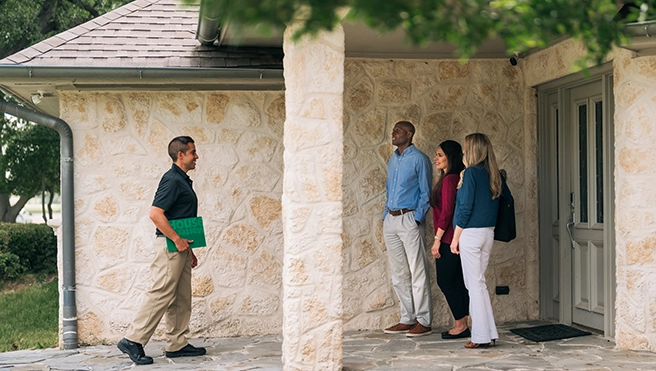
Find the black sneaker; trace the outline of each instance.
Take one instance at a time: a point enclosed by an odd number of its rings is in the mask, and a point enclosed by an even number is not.
[[[166,351],[165,354],[167,358],[172,358],[192,356],[201,356],[206,354],[206,349],[202,347],[195,347],[191,344],[187,344],[186,346],[181,349],[177,351],[172,352]]]
[[[117,346],[123,353],[127,354],[134,363],[138,365],[144,365],[153,363],[153,358],[145,355],[145,353],[141,344],[127,340],[125,337],[118,342]]]

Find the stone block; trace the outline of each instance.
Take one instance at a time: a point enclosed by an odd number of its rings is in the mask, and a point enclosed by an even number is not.
[[[358,116],[355,120],[348,134],[352,135],[352,139],[361,147],[368,147],[378,145],[385,140],[386,134],[385,122],[387,113],[385,109],[378,107]]]
[[[358,112],[366,108],[372,103],[374,94],[374,86],[371,80],[366,76],[362,76],[360,80],[353,85],[345,89],[344,96],[346,108],[353,111]]]
[[[385,192],[385,186],[387,178],[387,170],[383,168],[381,163],[381,166],[378,166],[364,173],[359,185],[357,193],[357,197],[360,202],[367,201],[378,195]]]
[[[248,275],[250,284],[277,289],[281,288],[282,278],[282,265],[275,256],[266,251],[251,259],[249,266],[250,271]]]
[[[425,96],[428,93],[433,90],[433,88],[439,84],[439,80],[437,75],[414,75],[412,78],[412,98],[415,99]]]
[[[279,296],[268,293],[258,290],[250,289],[243,293],[239,303],[239,307],[238,312],[241,314],[256,316],[258,317],[271,315],[278,310],[279,302]]]
[[[280,142],[279,140],[268,135],[263,135],[259,133],[247,132],[240,138],[239,147],[246,155],[247,153],[249,161],[260,162],[268,162],[273,160],[277,162],[281,162],[283,158],[274,158],[275,151]]]
[[[656,133],[652,126],[653,118],[656,114],[649,104],[645,104],[637,107],[633,107],[628,110],[626,119],[621,121],[624,123],[624,127],[626,138],[636,144],[641,145],[652,145],[654,137]]]
[[[366,72],[375,80],[394,76],[394,61],[381,61],[373,59],[362,60],[362,65]]]
[[[393,127],[398,121],[408,121],[414,124],[417,130],[415,139],[422,137],[421,130],[422,107],[418,104],[412,103],[412,104],[388,108],[387,121],[389,127]],[[391,128],[386,132],[385,141],[391,142]]]
[[[229,318],[234,315],[233,305],[236,301],[237,295],[236,293],[227,293],[229,294],[222,293],[219,297],[208,300],[212,319],[216,321],[221,321]]]
[[[620,147],[618,157],[620,170],[630,174],[641,174],[650,171],[654,162],[656,162],[656,152],[650,149],[644,148],[636,148]]]
[[[436,65],[433,61],[427,60],[399,60],[396,64],[396,71],[398,76],[406,78],[421,75],[436,75]]]
[[[96,228],[92,241],[93,241],[94,264],[101,269],[111,267],[123,263],[127,254],[127,249],[130,233],[129,229],[110,226],[101,226]]]
[[[242,99],[231,103],[228,107],[227,111],[226,124],[235,127],[258,127],[261,123],[261,115],[258,108],[250,101]]]
[[[345,86],[346,84],[347,86],[350,82],[357,81],[356,79],[363,71],[360,61],[353,59],[347,59],[344,63]]]
[[[192,296],[197,297],[204,297],[209,295],[214,292],[214,287],[211,276],[201,274],[196,271],[192,275]]]
[[[405,80],[386,80],[381,82],[380,82],[377,88],[377,92],[378,102],[383,105],[397,105],[407,103],[411,95],[410,83]]]
[[[267,125],[268,129],[275,135],[279,137],[283,136],[284,121],[286,116],[285,109],[285,101],[284,97],[278,97],[271,102],[266,109]]]
[[[488,109],[495,109],[498,102],[499,92],[499,85],[491,83],[485,84],[474,84],[470,86],[471,102],[476,105]]]
[[[230,101],[230,95],[219,93],[208,93],[205,98],[205,118],[208,123],[219,123],[223,122],[226,113],[226,109]]]
[[[190,123],[200,122],[202,118],[202,111],[200,108],[203,104],[201,96],[195,93],[164,93],[155,95],[154,106],[152,116],[170,125],[187,125]],[[172,136],[164,143],[167,144],[173,136]]]
[[[246,224],[237,224],[228,228],[225,232],[222,241],[241,251],[251,253],[255,251],[259,247],[264,237],[259,233],[257,229],[250,225]]]
[[[238,166],[234,171],[234,175],[236,175],[238,180],[244,184],[250,191],[271,192],[280,178],[280,174],[269,166],[261,163],[258,164],[247,164],[242,166]]]
[[[127,126],[127,116],[125,107],[116,94],[102,94],[98,96],[98,117],[101,123],[101,125],[105,133],[112,133],[120,131]]]
[[[463,79],[468,77],[470,73],[471,66],[471,62],[463,63],[453,60],[449,60],[447,61],[443,61],[438,64],[438,70],[439,76],[442,81],[456,79]]]
[[[94,204],[94,208],[96,215],[100,220],[104,222],[108,222],[113,220],[117,217],[118,211],[118,204],[115,198],[111,196],[106,196],[99,200]]]
[[[467,98],[467,85],[454,84],[452,85],[441,85],[436,88],[434,92],[430,94],[425,98],[426,106],[429,111],[451,111],[466,104],[465,103]]]
[[[656,251],[654,248],[656,245],[656,234],[653,233],[637,241],[626,241],[626,258],[628,264],[641,264],[656,265]]]
[[[135,269],[120,267],[98,273],[96,284],[99,288],[115,293],[124,294],[130,288],[131,284],[135,277],[136,270]]]
[[[215,286],[235,288],[238,287],[243,287],[246,281],[247,267],[248,259],[231,252],[224,248],[219,247],[211,249],[209,257],[214,268],[212,271],[213,280]]]
[[[92,345],[96,345],[102,343],[102,339],[99,339],[98,336],[104,333],[104,329],[103,322],[97,314],[93,312],[89,312],[79,317],[77,322],[78,326],[78,340],[86,343]]]
[[[363,309],[368,313],[378,311],[395,306],[395,299],[394,295],[389,287],[383,287],[378,289],[365,298],[363,305]]]
[[[75,147],[76,161],[85,166],[89,166],[93,164],[93,166],[98,166],[105,153],[98,136],[90,133],[86,133],[81,141],[74,143]]]
[[[453,137],[460,138],[459,141],[462,144],[466,135],[479,131],[479,127],[483,113],[480,109],[472,107],[470,108],[466,108],[458,109],[452,113],[451,128],[451,134]]]
[[[261,228],[266,229],[273,224],[278,226],[277,222],[281,220],[282,205],[280,199],[275,199],[264,195],[253,197],[250,201],[250,205],[251,213]]]

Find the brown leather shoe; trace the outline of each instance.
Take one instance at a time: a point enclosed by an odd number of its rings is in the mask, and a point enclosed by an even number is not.
[[[395,325],[384,329],[384,333],[392,334],[405,333],[406,333],[412,329],[417,325],[415,324],[407,324],[399,323]]]
[[[432,334],[432,330],[431,327],[427,327],[422,325],[421,323],[417,323],[411,330],[406,333],[407,338],[408,337],[418,337]]]

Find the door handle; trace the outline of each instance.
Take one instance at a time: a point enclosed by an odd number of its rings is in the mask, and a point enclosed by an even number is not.
[[[572,249],[576,248],[575,247],[575,242],[573,238],[572,229],[572,225],[573,227],[574,223],[575,222],[571,221],[567,223],[566,226],[569,236],[571,243]]]
[[[573,236],[572,227],[574,226],[575,212],[575,195],[572,191],[572,193],[570,193],[570,217],[569,221],[566,225],[570,240],[572,249],[575,249],[575,242]]]

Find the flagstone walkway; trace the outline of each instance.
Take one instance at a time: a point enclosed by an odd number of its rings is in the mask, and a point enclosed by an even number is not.
[[[443,340],[439,334],[446,329],[436,329],[433,335],[411,339],[401,335],[388,335],[381,332],[348,332],[343,335],[344,371],[361,370],[410,370],[414,371],[485,370],[656,370],[656,353],[616,350],[614,342],[598,334],[568,339],[537,343],[522,338],[510,332],[510,328],[536,326],[549,323],[542,321],[532,321],[499,326],[500,338],[495,347],[486,349],[464,349],[467,339]],[[220,370],[240,371],[253,370],[282,370],[281,353],[282,336],[276,335],[233,338],[191,339],[191,344],[208,347],[207,355],[200,357],[169,359],[164,356],[162,341],[152,341],[145,347],[146,353],[154,358],[154,365],[136,366],[113,345],[89,346],[73,350],[46,349],[0,353],[0,370],[22,371],[55,370]]]

